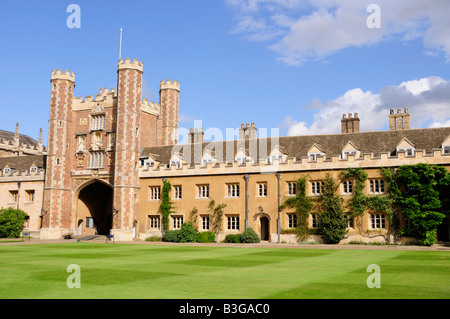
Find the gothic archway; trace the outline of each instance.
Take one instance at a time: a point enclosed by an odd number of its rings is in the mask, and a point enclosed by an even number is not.
[[[79,191],[77,203],[77,220],[83,220],[84,223],[82,231],[82,235],[108,235],[112,227],[113,188],[105,183],[99,181],[95,181],[90,183]]]

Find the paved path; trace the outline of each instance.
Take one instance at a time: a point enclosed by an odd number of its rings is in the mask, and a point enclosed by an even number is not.
[[[129,244],[150,245],[184,246],[222,247],[233,247],[256,248],[285,248],[308,249],[358,249],[387,250],[409,250],[432,251],[450,251],[450,243],[439,243],[430,247],[409,245],[394,245],[346,244],[335,245],[317,244],[283,244],[263,242],[255,244],[239,244],[217,243],[179,243],[157,242],[151,242],[139,240],[126,242],[115,242],[114,244]],[[4,245],[19,245],[42,244],[73,243],[78,241],[75,239],[71,239],[67,240],[63,239],[59,240],[54,240],[26,239],[23,241],[19,240],[14,242],[7,242],[13,239],[0,239],[0,247]],[[102,240],[94,240],[86,242],[99,243],[106,243]],[[108,242],[108,244],[113,244],[113,242]]]

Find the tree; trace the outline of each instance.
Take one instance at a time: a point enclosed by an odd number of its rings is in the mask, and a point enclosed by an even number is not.
[[[23,211],[19,209],[9,208],[4,209],[0,209],[0,238],[18,238],[25,222],[26,218],[28,215]]]
[[[450,177],[448,172],[445,167],[428,164],[421,163],[414,165],[408,165],[400,166],[395,173],[391,175],[390,191],[396,204],[401,207],[403,216],[409,219],[411,228],[401,230],[401,234],[415,237],[424,245],[430,246],[436,242],[437,228],[449,212],[449,199]]]
[[[343,201],[340,197],[337,191],[339,186],[329,174],[327,174],[323,182],[323,192],[318,201],[318,207],[320,212],[318,215],[318,226],[319,232],[322,236],[326,244],[337,244],[343,239],[347,231],[347,222],[343,208]]]
[[[308,222],[309,214],[313,206],[312,201],[309,197],[306,196],[306,178],[301,178],[297,180],[296,197],[289,197],[285,199],[280,207],[282,209],[288,207],[296,209],[297,221],[297,226],[296,231],[300,241],[305,241],[309,234],[308,226]]]

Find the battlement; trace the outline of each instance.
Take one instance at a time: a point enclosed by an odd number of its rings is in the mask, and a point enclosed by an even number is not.
[[[130,58],[126,58],[125,60],[121,59],[119,60],[118,65],[118,70],[125,69],[133,69],[143,72],[143,62],[136,59],[135,58],[132,62]]]
[[[398,167],[402,165],[412,165],[420,163],[425,163],[449,166],[450,154],[445,154],[442,149],[433,149],[431,153],[427,153],[423,150],[416,150],[413,156],[408,156],[405,151],[399,151],[394,157],[388,152],[382,152],[377,156],[372,153],[365,153],[358,157],[353,154],[349,155],[345,158],[336,155],[331,157],[319,156],[314,161],[309,157],[305,156],[298,159],[294,157],[288,157],[283,161],[275,160],[269,163],[266,159],[260,159],[259,163],[247,162],[244,164],[238,161],[230,163],[223,161],[203,164],[199,163],[192,164],[184,162],[180,167],[167,165],[160,163],[151,167],[140,167],[140,177],[158,177],[195,176],[221,174],[238,174],[279,172],[283,173],[296,172],[304,172],[328,169],[337,170],[342,170],[350,167],[371,168]]]
[[[144,112],[152,114],[158,116],[160,115],[161,108],[160,104],[156,103],[145,98],[144,98],[142,102],[141,103],[141,110]]]
[[[72,98],[72,107],[74,111],[85,110],[93,110],[100,102],[102,108],[107,107],[112,107],[116,105],[117,101],[116,102],[117,94],[114,88],[109,89],[107,88],[103,89],[103,87],[96,96],[76,97]]]
[[[67,70],[64,72],[61,71],[61,69],[57,69],[56,71],[52,69],[51,80],[68,80],[74,82],[75,82],[75,73],[68,70]]]
[[[172,81],[168,79],[166,81],[162,80],[160,83],[160,90],[169,89],[173,89],[179,91],[180,91],[180,83],[177,81],[176,80]]]
[[[45,169],[40,168],[39,170],[35,172],[29,170],[13,170],[9,173],[4,173],[0,170],[0,182],[6,182],[27,181],[43,181],[45,178]]]

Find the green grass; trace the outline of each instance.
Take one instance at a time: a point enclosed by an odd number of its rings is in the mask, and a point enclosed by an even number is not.
[[[122,298],[207,299],[211,298],[226,299],[359,298],[450,299],[450,252],[440,251],[411,251],[387,250],[263,248],[180,246],[81,243],[21,245],[0,245],[0,298],[25,298],[29,299],[50,298]],[[378,264],[381,270],[381,288],[369,289],[365,283],[370,274],[366,271],[369,264]],[[78,264],[81,270],[81,288],[68,289],[66,283],[69,274],[66,267],[71,264]]]

